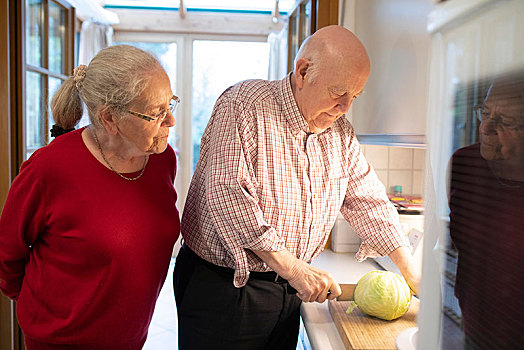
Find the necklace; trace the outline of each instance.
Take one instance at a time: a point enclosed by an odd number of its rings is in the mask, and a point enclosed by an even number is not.
[[[106,158],[104,153],[102,149],[97,136],[96,131],[93,130],[92,133],[96,142],[98,148],[101,154],[103,159],[110,169],[122,178],[129,181],[133,181],[139,179],[143,174],[148,161],[148,157],[146,154],[144,161],[144,163],[140,172],[136,177],[130,178],[132,177],[127,177],[123,175],[119,172],[114,169],[111,165]]]

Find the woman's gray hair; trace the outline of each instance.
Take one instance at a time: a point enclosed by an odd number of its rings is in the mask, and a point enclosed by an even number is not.
[[[116,113],[122,112],[138,99],[146,88],[154,73],[163,68],[158,60],[150,53],[129,45],[117,45],[103,49],[92,59],[87,68],[80,66],[75,70],[75,74],[64,81],[53,97],[51,103],[51,111],[56,124],[64,129],[73,129],[81,119],[83,111],[82,102],[86,105],[91,124],[100,125],[99,114],[102,110],[110,109]]]

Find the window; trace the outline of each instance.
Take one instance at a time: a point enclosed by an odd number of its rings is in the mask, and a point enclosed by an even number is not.
[[[192,143],[193,147],[192,168],[194,172],[200,153],[200,141],[213,109],[216,100],[226,88],[240,81],[250,79],[268,79],[269,45],[264,42],[240,42],[224,41],[194,40],[193,45],[193,63],[192,116]]]
[[[53,121],[49,108],[50,101],[54,93],[72,70],[73,66],[73,45],[74,27],[73,10],[68,3],[58,0],[25,0],[25,27],[23,39],[26,61],[24,66],[24,88],[25,96],[23,103],[24,107],[23,116],[23,160],[28,158],[35,150],[49,143],[50,139],[49,131]]]

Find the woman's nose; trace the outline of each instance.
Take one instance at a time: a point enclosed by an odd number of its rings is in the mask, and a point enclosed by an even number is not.
[[[175,126],[176,122],[174,114],[170,111],[168,111],[164,120],[162,123],[163,126],[167,127],[171,127]]]

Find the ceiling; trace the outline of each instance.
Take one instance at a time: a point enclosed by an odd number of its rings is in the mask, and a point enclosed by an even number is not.
[[[189,11],[205,11],[228,12],[268,13],[271,13],[275,8],[275,0],[188,0],[184,0],[182,5]],[[105,8],[117,8],[164,9],[179,9],[180,0],[104,0],[103,4]],[[291,9],[296,0],[278,0],[280,14],[287,14]]]

